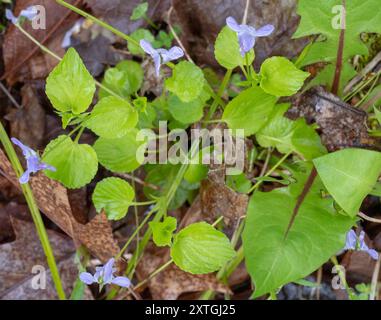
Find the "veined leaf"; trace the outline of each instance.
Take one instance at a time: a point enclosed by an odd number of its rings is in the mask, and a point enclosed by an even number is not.
[[[381,153],[362,149],[344,149],[313,160],[315,166],[321,179],[328,191],[343,210],[350,216],[356,216],[364,199],[372,190],[381,172]]]
[[[67,135],[62,135],[51,141],[46,148],[42,158],[43,161],[53,166],[57,169],[55,172],[47,170],[44,172],[48,177],[60,181],[66,188],[79,188],[89,183],[94,177],[98,168],[98,163],[97,156],[93,148],[86,144],[79,144],[72,141]]]
[[[177,220],[173,217],[168,216],[168,217],[163,218],[165,219],[161,222],[157,222],[153,221],[149,222],[149,225],[152,230],[153,234],[153,240],[156,245],[161,247],[164,246],[170,246],[172,242],[172,238],[173,234],[177,227]]]
[[[219,64],[227,69],[234,69],[239,66],[250,65],[253,63],[255,57],[253,48],[248,54],[248,57],[242,57],[240,50],[237,33],[230,29],[229,27],[225,26],[220,32],[217,37],[215,44],[215,49],[214,51],[215,57]]]
[[[304,72],[295,67],[293,63],[287,59],[283,57],[273,57],[265,60],[262,65],[260,73],[261,77],[260,85],[263,90],[268,93],[279,97],[286,96],[290,96],[295,94],[302,88],[304,81],[308,78],[310,74],[308,72]]]
[[[46,82],[46,93],[50,101],[55,109],[62,112],[71,112],[74,114],[79,114],[83,112],[88,108],[92,101],[95,90],[95,81],[86,68],[77,52],[71,47],[66,53],[62,60],[52,71],[49,75]]]
[[[97,154],[99,162],[107,169],[114,172],[123,173],[131,172],[141,166],[140,160],[144,154],[144,146],[146,142],[142,141],[137,141],[136,138],[138,131],[137,129],[131,129],[123,137],[115,139],[99,138],[94,145],[94,148]]]
[[[138,112],[126,101],[120,98],[111,96],[102,99],[98,102],[91,113],[91,116],[85,121],[84,125],[98,135],[98,136],[112,139],[122,137],[127,134],[129,130],[135,127],[138,121]]]
[[[141,86],[143,81],[144,73],[142,68],[140,64],[134,61],[125,60],[119,63],[113,68],[109,68],[105,73],[102,83],[103,86],[109,89],[117,94],[121,97],[127,98],[139,90]],[[99,97],[102,98],[110,95],[110,93],[104,89],[102,87],[99,91]]]
[[[194,274],[204,274],[213,272],[218,270],[227,262],[235,256],[235,252],[226,235],[219,231],[209,224],[202,222],[192,224],[185,228],[175,235],[173,245],[171,249],[171,256],[177,266],[187,272]]]
[[[245,137],[257,133],[267,121],[274,107],[277,100],[277,97],[267,94],[259,87],[253,87],[242,92],[227,105],[222,116],[222,120],[226,122],[231,129],[243,129]]]
[[[205,80],[204,75],[201,69],[192,63],[187,61],[182,61],[175,66],[172,76],[165,81],[166,88],[173,93],[178,97],[184,102],[190,102],[198,98],[201,94],[205,84]]]
[[[337,213],[334,208],[332,199],[321,197],[320,190],[323,186],[319,180],[317,180],[303,202],[292,226],[289,233],[285,236],[298,196],[306,178],[286,188],[276,189],[270,192],[256,192],[252,197],[249,203],[245,228],[243,234],[243,244],[247,268],[255,285],[254,298],[276,290],[286,284],[304,277],[316,270],[332,256],[344,247],[347,232],[355,222],[355,219]]]
[[[99,213],[104,209],[107,216],[109,220],[119,220],[125,217],[128,211],[129,207],[133,201],[135,196],[135,192],[131,185],[127,182],[122,179],[114,177],[109,177],[111,178],[106,178],[101,181],[97,183],[94,192],[92,196],[92,200],[97,211]]]
[[[343,71],[340,84],[341,89],[356,73],[348,60],[357,54],[364,55],[368,54],[367,46],[361,41],[360,36],[362,32],[375,33],[381,33],[381,12],[379,8],[380,3],[379,0],[351,0],[345,2],[346,7],[343,11],[343,0],[328,0],[316,2],[315,0],[299,0],[297,13],[301,16],[301,22],[294,36],[296,38],[314,35],[321,35],[320,39],[313,44],[302,62],[302,66],[308,65],[318,62],[325,62],[329,64],[319,76],[318,83],[331,85],[333,81],[337,56],[341,28],[343,21],[341,18],[345,16],[345,35],[343,55]]]

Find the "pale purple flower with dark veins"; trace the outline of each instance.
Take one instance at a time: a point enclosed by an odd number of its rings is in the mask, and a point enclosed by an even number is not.
[[[355,231],[351,229],[347,234],[346,239],[346,243],[344,249],[345,250],[352,250],[363,251],[368,253],[372,259],[377,260],[378,260],[378,253],[377,251],[373,249],[369,249],[365,242],[365,232],[361,231],[359,236],[358,238],[355,232]]]
[[[243,56],[253,48],[257,37],[263,37],[268,36],[275,30],[274,26],[269,24],[262,27],[257,30],[253,27],[243,24],[239,25],[233,17],[229,17],[225,20],[228,27],[237,33],[239,42],[241,55]]]
[[[103,267],[96,267],[96,271],[94,275],[87,272],[82,272],[79,276],[80,280],[86,284],[90,285],[94,283],[98,283],[102,289],[103,285],[109,284],[113,284],[117,285],[121,287],[128,287],[131,285],[131,281],[126,277],[118,276],[120,277],[116,277],[112,274],[117,270],[114,267],[115,259],[111,258]]]
[[[30,177],[30,174],[35,173],[42,170],[47,170],[56,171],[56,168],[40,161],[40,159],[37,153],[32,149],[27,146],[26,146],[17,139],[15,138],[11,138],[11,141],[16,145],[21,148],[23,155],[26,160],[27,164],[27,169],[24,173],[20,178],[19,180],[21,184],[24,184],[28,182]]]
[[[153,58],[156,72],[156,76],[159,77],[161,65],[173,60],[175,60],[181,58],[184,54],[183,50],[179,47],[175,46],[168,50],[162,48],[158,49],[154,49],[151,44],[147,41],[143,39],[143,40],[140,41],[140,45],[143,50]]]
[[[35,6],[30,6],[25,9],[21,10],[21,11],[18,17],[14,16],[14,15],[11,10],[7,9],[6,10],[5,14],[7,19],[11,21],[14,24],[16,24],[20,18],[21,17],[23,17],[31,21],[32,20],[34,19],[38,12]]]

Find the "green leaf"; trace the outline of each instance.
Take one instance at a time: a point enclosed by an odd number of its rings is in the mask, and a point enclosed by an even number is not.
[[[126,98],[138,91],[142,85],[144,74],[143,70],[140,64],[134,61],[130,61],[126,60],[119,63],[113,68],[109,68],[105,73],[102,85],[117,94],[121,97]],[[99,92],[99,97],[102,98],[110,95],[111,94],[104,89],[102,87]]]
[[[226,185],[237,192],[243,193],[247,193],[251,188],[252,186],[252,182],[248,179],[244,173],[242,173],[238,175],[230,175],[226,177]]]
[[[120,138],[127,134],[129,130],[135,127],[138,122],[138,113],[127,101],[117,97],[110,96],[102,99],[96,105],[91,113],[91,116],[85,121],[84,125],[98,135],[98,136],[111,139],[116,138]]]
[[[202,222],[192,224],[185,228],[175,235],[173,245],[171,249],[171,256],[177,266],[187,272],[194,274],[204,274],[213,272],[218,270],[227,262],[235,256],[235,252],[226,235],[219,231],[209,224]]]
[[[97,156],[93,148],[86,144],[79,144],[72,141],[67,135],[62,135],[51,141],[46,148],[42,158],[43,161],[53,166],[57,169],[55,172],[47,170],[44,172],[49,178],[60,181],[66,188],[79,188],[89,183],[94,177],[98,168],[98,163]]]
[[[165,81],[166,88],[173,93],[178,97],[184,102],[189,102],[198,98],[201,94],[203,90],[205,83],[205,79],[202,70],[194,64],[187,61],[183,61],[178,63],[173,70],[172,76]]]
[[[215,57],[219,64],[227,69],[233,69],[239,66],[247,65],[246,61],[246,57],[242,57],[240,50],[237,33],[230,29],[229,27],[225,26],[218,35],[215,44],[215,49],[214,51]],[[248,54],[248,65],[252,65],[255,56],[253,48]]]
[[[331,257],[344,247],[346,234],[356,220],[338,213],[334,209],[332,199],[321,197],[320,191],[323,186],[318,178],[303,202],[287,237],[285,233],[288,227],[298,197],[308,176],[304,175],[297,185],[294,184],[286,188],[276,189],[270,192],[256,192],[250,199],[245,227],[243,234],[243,245],[247,269],[255,285],[254,298],[277,290],[282,286],[290,282],[296,281],[310,274],[317,269]]]
[[[374,108],[375,116],[379,124],[381,125],[381,111],[379,111],[375,106]]]
[[[260,85],[264,91],[275,96],[281,97],[284,96],[290,96],[295,94],[302,88],[304,81],[308,78],[310,74],[308,72],[304,72],[295,67],[293,63],[287,59],[283,57],[273,57],[265,60],[261,67],[260,73],[261,77]]]
[[[180,122],[185,124],[192,123],[199,121],[203,117],[204,111],[204,106],[206,105],[206,101],[210,98],[210,94],[203,90],[199,97],[189,102],[184,102],[175,95],[171,95],[168,100],[168,109],[174,119]]]
[[[249,136],[258,132],[267,121],[275,105],[277,98],[264,92],[260,87],[253,87],[242,92],[227,105],[222,116],[222,120],[226,122],[231,129],[244,129],[244,135]]]
[[[356,216],[364,199],[372,190],[381,172],[381,153],[362,149],[344,149],[313,160],[313,162],[320,177],[328,191],[341,208],[350,216]]]
[[[141,163],[140,161],[144,155],[146,141],[137,141],[136,138],[138,133],[138,129],[131,129],[124,137],[115,139],[99,138],[94,145],[94,148],[97,154],[99,162],[106,168],[112,172],[123,173],[131,172],[140,167]]]
[[[135,7],[130,18],[133,21],[138,20],[145,17],[146,13],[148,9],[148,4],[147,2],[143,2]]]
[[[166,246],[170,246],[172,241],[173,232],[176,230],[177,226],[177,220],[173,217],[168,217],[170,216],[166,217],[165,217],[163,222],[149,222],[149,225],[152,230],[153,234],[153,240],[156,245],[160,247]]]
[[[97,211],[99,213],[104,209],[107,216],[109,220],[119,220],[125,217],[128,211],[129,207],[133,201],[135,196],[135,192],[131,185],[127,182],[122,179],[114,177],[109,177],[111,178],[106,178],[101,181],[97,183],[94,192],[92,196],[92,200]]]
[[[323,35],[314,42],[302,62],[302,66],[308,65],[318,62],[325,62],[329,64],[320,75],[319,84],[331,85],[333,80],[334,76],[339,40],[341,29],[332,27],[338,22],[340,15],[339,11],[333,13],[333,9],[339,9],[343,3],[342,0],[332,0],[320,1],[317,6],[316,0],[302,0],[298,2],[298,13],[301,17],[301,21],[293,38],[299,38],[318,34]],[[343,56],[343,73],[340,84],[341,88],[346,84],[349,79],[353,77],[356,73],[350,62],[351,58],[356,55],[368,55],[368,49],[359,36],[364,32],[371,33],[381,33],[381,12],[379,9],[379,0],[352,0],[346,2],[346,21],[345,38]]]
[[[307,125],[304,119],[300,119],[293,121],[283,116],[283,115],[287,110],[290,104],[282,104],[276,106],[270,117],[268,122],[256,135],[258,143],[263,147],[267,148],[272,147],[277,148],[278,151],[282,153],[295,152],[301,155],[308,160],[321,156],[327,152],[324,146],[322,145],[320,137],[312,126]]]
[[[78,114],[84,112],[88,108],[92,101],[95,90],[95,82],[93,78],[86,68],[77,52],[71,47],[66,53],[62,60],[50,73],[46,81],[46,93],[50,101],[55,109],[62,112],[71,112],[74,114]]]
[[[139,43],[141,39],[143,39],[151,43],[155,40],[154,36],[152,34],[149,30],[143,29],[138,29],[129,35],[131,37]],[[128,50],[134,55],[143,55],[144,51],[137,45],[131,42],[128,42]]]

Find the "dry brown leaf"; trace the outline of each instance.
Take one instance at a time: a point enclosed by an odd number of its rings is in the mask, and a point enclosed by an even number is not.
[[[57,64],[56,60],[48,55],[44,54],[39,50],[18,69],[13,72],[12,69],[27,58],[30,53],[36,46],[28,39],[14,26],[10,25],[4,37],[3,50],[6,78],[9,84],[13,84],[18,81],[23,83],[27,79],[36,79],[45,78],[52,68]],[[29,6],[34,5],[41,5],[45,7],[46,13],[46,29],[42,29],[34,30],[29,22],[23,25],[25,30],[41,42],[56,25],[69,11],[52,0],[18,0],[14,9],[15,16],[18,16],[19,12]],[[65,50],[61,48],[61,42],[66,31],[71,27],[78,16],[71,13],[51,36],[46,45],[57,54],[62,56]],[[75,3],[75,0],[70,0],[69,3]]]
[[[26,84],[21,88],[22,103],[23,109],[12,109],[10,113],[4,118],[10,122],[10,128],[11,136],[16,136],[27,145],[34,149],[40,149],[45,133],[45,112],[41,105],[34,89],[30,84]]]
[[[68,198],[67,191],[61,184],[50,179],[41,173],[39,173],[31,178],[30,182],[32,190],[38,206],[43,213],[50,219],[76,242],[81,243],[87,247],[91,253],[99,259],[104,262],[119,253],[119,248],[117,243],[113,236],[111,227],[104,213],[98,215],[85,225],[78,223],[73,216]],[[15,185],[19,186],[18,180],[9,162],[4,153],[0,149],[0,168]]]
[[[293,119],[300,117],[305,117],[308,123],[316,123],[321,131],[322,143],[326,146],[328,150],[333,151],[348,147],[365,147],[374,144],[374,141],[369,137],[366,124],[367,114],[362,110],[354,107],[341,101],[338,97],[326,91],[321,87],[317,87],[296,96],[293,100],[293,107],[287,112],[287,116]]]
[[[225,224],[228,226],[234,226],[240,218],[245,215],[248,203],[248,195],[238,193],[226,186],[224,180],[224,176],[225,168],[222,168],[215,171],[210,171],[207,179],[202,181],[200,191],[202,215],[210,222],[214,222],[219,216],[223,216]]]
[[[193,275],[180,270],[176,265],[172,264],[162,272],[157,275],[147,283],[153,299],[158,300],[175,300],[182,294],[192,292],[200,292],[208,290],[212,290],[217,292],[226,293],[230,292],[229,288],[218,281],[214,274],[200,275]],[[150,247],[152,248],[147,248],[141,262],[138,266],[138,277],[142,280],[146,279],[149,275],[168,260],[168,249],[164,248]]]
[[[33,289],[31,280],[36,274],[32,273],[32,268],[37,265],[47,268],[46,263],[46,258],[38,237],[33,223],[17,219],[10,216],[11,221],[16,238],[13,242],[7,243],[0,245],[0,299],[56,299],[57,297],[54,284],[51,278],[50,271],[46,271],[46,288],[38,290]],[[53,249],[66,294],[70,295],[75,281],[78,275],[78,270],[74,262],[74,255],[75,249],[71,240],[65,236],[53,231],[47,230],[49,239]],[[85,298],[91,298],[91,293],[86,289]]]

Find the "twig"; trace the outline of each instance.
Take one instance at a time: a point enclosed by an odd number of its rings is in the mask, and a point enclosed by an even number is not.
[[[18,109],[22,109],[22,106],[17,102],[9,91],[3,84],[0,80],[0,87],[1,89],[4,93],[9,99]]]
[[[355,85],[360,82],[362,78],[363,78],[377,66],[381,61],[381,52],[379,52],[372,60],[372,61],[367,64],[359,73],[356,77],[351,80],[345,88],[344,91],[344,95],[347,95]]]
[[[135,176],[129,175],[131,174],[123,173],[115,173],[115,175],[125,179],[128,179],[136,182],[137,183],[147,187],[149,187],[155,190],[160,190],[160,187],[157,186],[150,183],[146,182]]]
[[[373,218],[368,216],[361,212],[359,212],[358,215],[360,217],[367,221],[375,223],[381,223],[381,220],[379,219]]]
[[[372,277],[371,288],[371,292],[369,298],[369,300],[375,300],[377,288],[378,281],[380,268],[381,262],[381,256],[380,253],[374,269]]]
[[[247,22],[248,13],[250,4],[250,0],[246,0],[246,4],[244,13],[242,21],[242,24],[246,24]]]
[[[187,60],[193,63],[195,63],[194,62],[188,53],[180,39],[177,35],[172,25],[170,20],[173,9],[173,6],[171,6],[168,12],[167,21],[168,26],[173,36],[177,42],[184,52],[185,56],[186,56]]]

